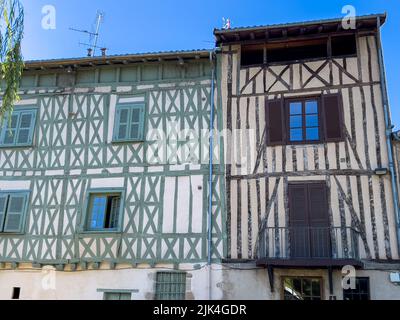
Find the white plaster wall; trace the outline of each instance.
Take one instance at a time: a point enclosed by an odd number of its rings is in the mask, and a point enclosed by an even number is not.
[[[171,265],[153,268],[146,265],[139,265],[136,269],[126,265],[118,266],[116,270],[105,269],[93,270],[63,271],[65,272],[55,271],[50,272],[45,269],[34,270],[28,265],[20,265],[20,268],[16,270],[0,270],[0,300],[10,299],[12,294],[13,287],[21,287],[20,299],[27,300],[63,299],[70,300],[99,300],[103,299],[103,292],[98,292],[98,289],[119,289],[138,290],[138,292],[132,292],[132,300],[154,299],[154,287],[155,275],[157,271],[167,271],[172,269]],[[187,270],[188,273],[186,289],[188,299],[208,299],[208,268],[204,267],[198,270],[193,270],[193,264],[179,265],[182,271]],[[217,270],[217,266],[212,266],[212,295],[213,299],[222,299],[222,290],[218,285],[222,279],[222,271]],[[55,284],[54,289],[52,289],[51,283]],[[46,290],[46,286],[51,288]]]

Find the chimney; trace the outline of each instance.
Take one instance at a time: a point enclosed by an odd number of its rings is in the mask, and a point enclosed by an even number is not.
[[[101,48],[101,53],[104,58],[106,55],[106,49],[108,48]]]

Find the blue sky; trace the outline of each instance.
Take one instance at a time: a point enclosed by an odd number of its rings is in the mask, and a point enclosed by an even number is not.
[[[290,22],[340,17],[343,5],[354,5],[357,15],[387,12],[388,19],[382,30],[382,37],[393,122],[400,130],[400,93],[398,82],[400,71],[400,61],[398,54],[400,47],[400,0],[331,0],[327,1],[305,0],[288,0],[284,1],[260,0],[232,1],[224,0],[204,0],[200,1],[168,0],[146,1],[123,0],[22,0],[25,10],[25,34],[23,46],[24,59],[40,59],[83,56],[86,48],[79,45],[79,42],[88,42],[88,36],[71,31],[69,27],[89,30],[94,22],[97,10],[103,11],[105,15],[100,31],[99,45],[107,47],[109,54],[117,54],[156,51],[213,48],[213,28],[221,28],[223,17],[230,17],[233,27]],[[42,29],[42,8],[46,5],[53,5],[56,10],[56,28],[52,30]]]

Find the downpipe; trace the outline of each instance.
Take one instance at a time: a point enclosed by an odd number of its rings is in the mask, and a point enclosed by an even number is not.
[[[214,123],[214,101],[215,79],[215,55],[216,49],[210,51],[209,56],[210,62],[212,65],[211,86],[210,101],[210,109],[209,144],[209,175],[208,188],[209,192],[208,215],[208,256],[207,260],[208,272],[208,299],[212,301],[212,273],[211,269],[212,257],[212,189],[213,185],[212,181],[213,169],[213,159],[214,137],[214,131],[213,127]]]
[[[400,254],[400,219],[399,200],[399,196],[397,182],[397,174],[395,169],[393,156],[392,135],[392,131],[393,127],[390,120],[389,113],[389,107],[387,90],[386,85],[386,78],[384,65],[383,60],[383,53],[381,45],[381,34],[380,30],[381,26],[380,19],[381,18],[377,17],[377,41],[378,61],[380,73],[380,82],[383,105],[385,122],[385,128],[386,140],[388,151],[389,170],[390,172],[392,189],[393,205],[394,205],[395,215],[397,234],[397,246],[399,256]]]

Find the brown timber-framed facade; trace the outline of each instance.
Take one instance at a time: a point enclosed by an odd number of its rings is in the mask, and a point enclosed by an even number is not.
[[[254,287],[254,299],[280,299],[282,287],[281,276],[322,277],[325,284],[323,298],[328,299],[343,299],[341,284],[343,266],[350,265],[356,269],[357,276],[369,278],[372,299],[400,299],[400,289],[388,280],[390,273],[399,267],[396,218],[390,174],[378,175],[376,169],[389,167],[389,153],[386,142],[385,103],[379,58],[381,53],[379,31],[386,19],[386,14],[356,17],[356,30],[343,30],[341,19],[337,19],[214,31],[222,65],[221,90],[224,127],[228,130],[246,129],[242,144],[225,141],[227,220],[227,264],[240,264],[243,269],[258,266],[257,270],[228,270],[225,276],[229,283],[237,283],[239,278]],[[309,97],[319,97],[318,126],[320,135],[313,141],[290,141],[290,101],[304,101]],[[325,219],[322,224],[301,222],[294,228],[293,217],[308,214],[310,205],[316,207],[321,203],[321,196],[309,201],[310,193],[298,192],[295,197],[289,196],[292,184],[320,183],[326,191],[323,208],[316,210],[316,216],[322,209]],[[248,298],[241,295],[234,285],[227,298]],[[306,130],[304,110],[301,124],[292,128]],[[309,239],[321,237],[314,250]],[[378,283],[385,283],[384,290],[377,290]],[[242,163],[235,161],[244,157],[248,162]],[[298,248],[300,242],[309,243]]]

